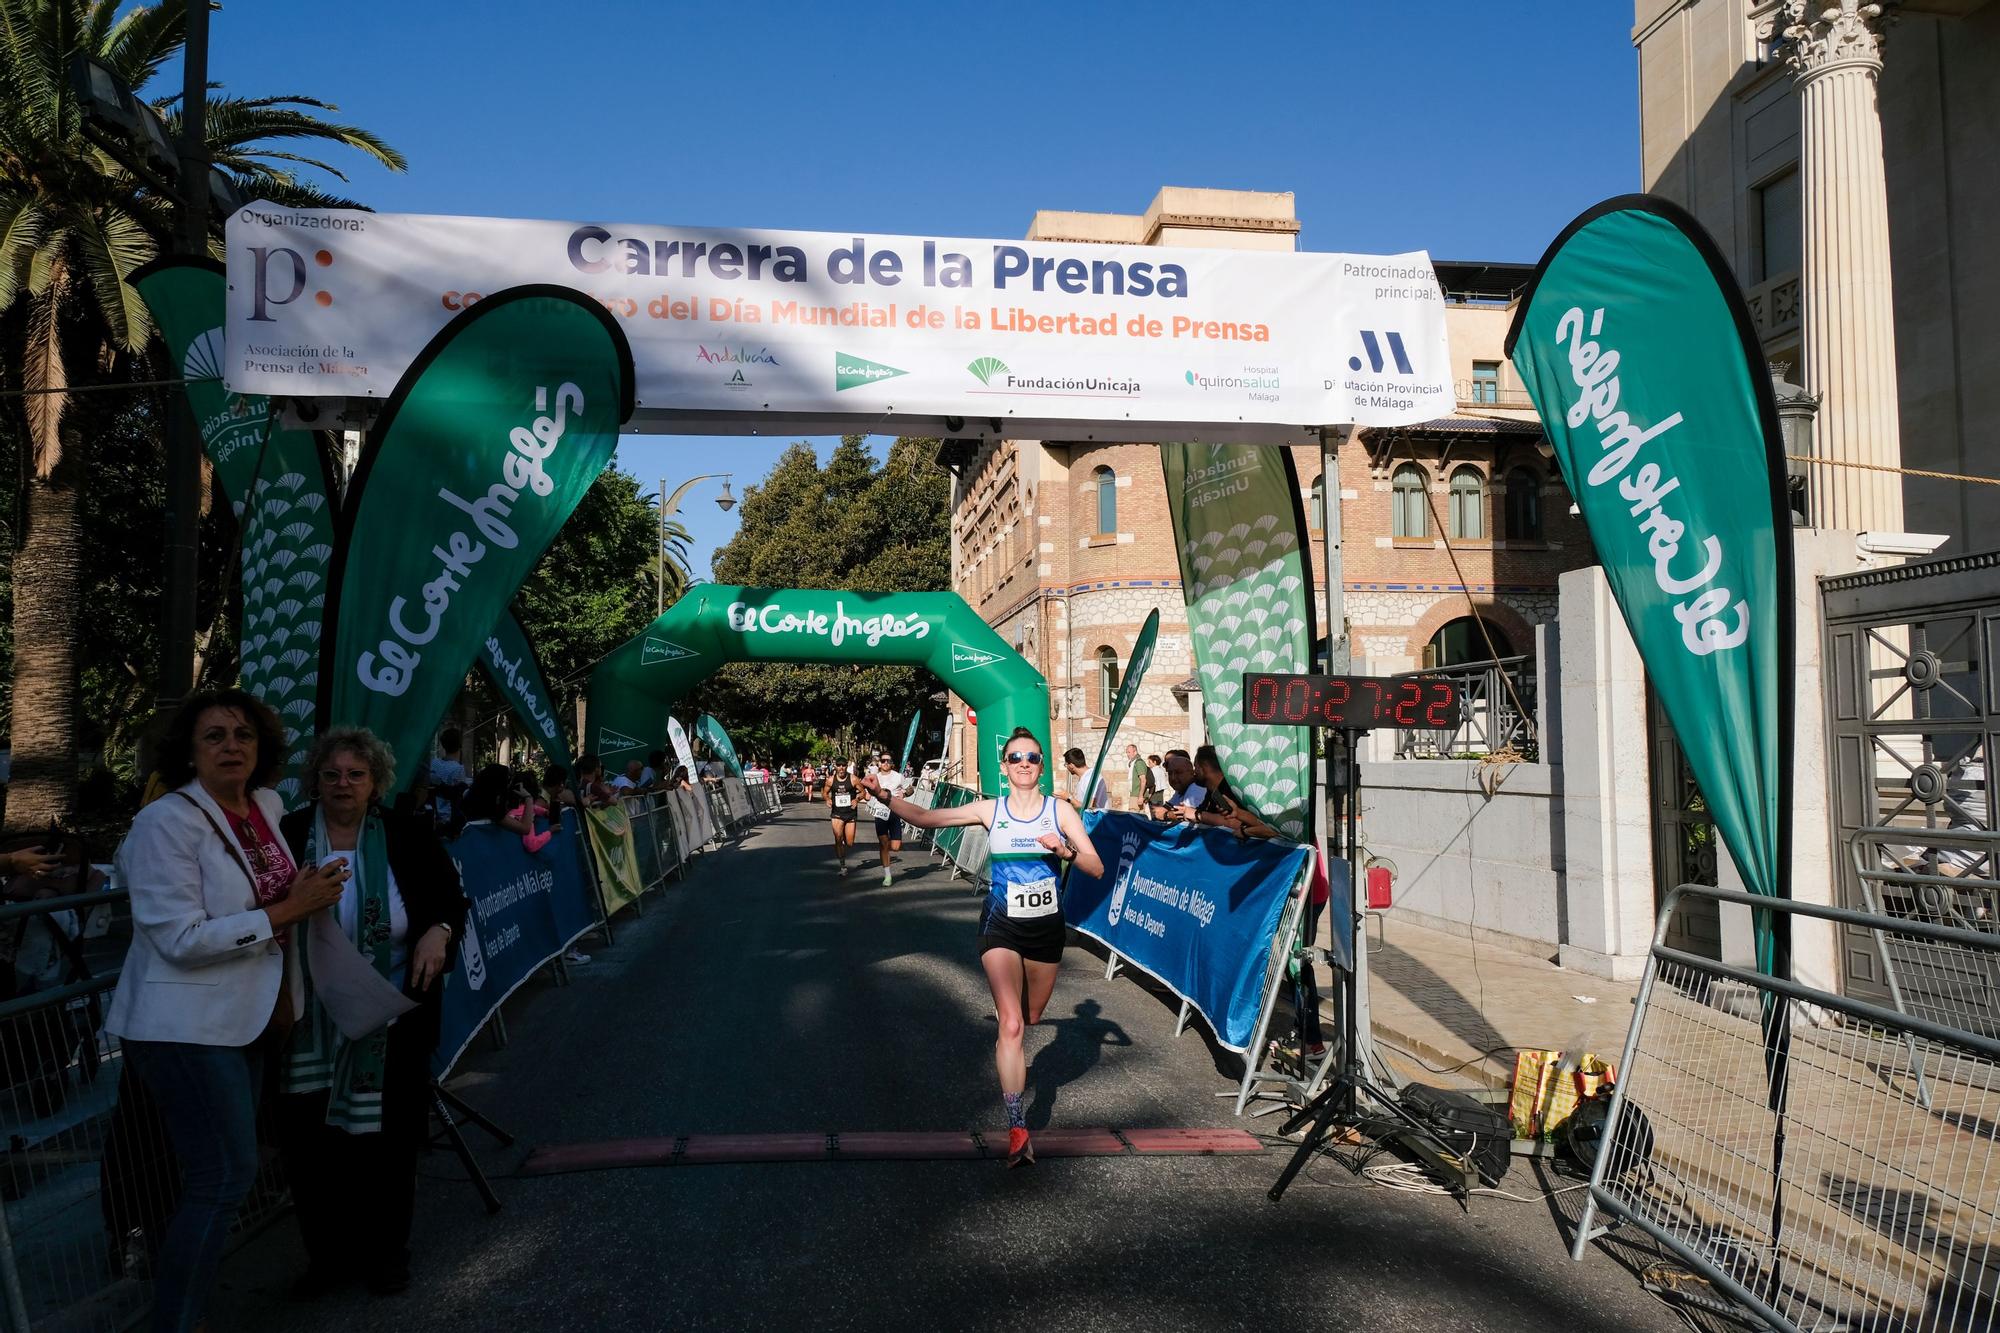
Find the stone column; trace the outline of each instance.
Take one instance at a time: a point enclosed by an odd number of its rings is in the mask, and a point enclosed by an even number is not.
[[[1877,90],[1882,48],[1883,5],[1859,0],[1786,0],[1771,24],[1786,40],[1782,55],[1797,73],[1801,110],[1801,192],[1804,233],[1801,305],[1804,385],[1822,401],[1816,429],[1818,457],[1898,467],[1901,461],[1887,200]],[[1810,469],[1812,527],[1898,531],[1903,530],[1902,482],[1896,474],[1820,465]]]

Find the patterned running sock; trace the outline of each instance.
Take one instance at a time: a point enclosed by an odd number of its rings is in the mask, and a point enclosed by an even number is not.
[[[1014,1093],[1002,1092],[1008,1118],[1009,1129],[1025,1128],[1024,1093]]]

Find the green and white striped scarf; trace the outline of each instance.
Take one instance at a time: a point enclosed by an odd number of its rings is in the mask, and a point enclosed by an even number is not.
[[[387,1028],[351,1042],[343,1038],[326,1008],[313,995],[307,931],[296,935],[300,966],[308,991],[304,1018],[294,1025],[284,1056],[282,1090],[287,1093],[307,1093],[331,1088],[325,1123],[353,1134],[381,1131],[388,1033]],[[386,980],[391,973],[391,932],[386,841],[381,819],[372,813],[365,818],[358,847],[353,854],[353,875],[361,890],[353,942]],[[304,864],[317,865],[330,851],[321,810],[316,806]]]

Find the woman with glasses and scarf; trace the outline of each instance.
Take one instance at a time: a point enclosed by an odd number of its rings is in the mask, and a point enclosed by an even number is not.
[[[318,739],[304,771],[309,803],[282,819],[284,837],[300,865],[344,867],[348,871],[335,914],[340,931],[383,978],[417,1004],[382,1030],[349,1041],[323,1005],[311,996],[289,1043],[281,1066],[278,1130],[309,1266],[293,1288],[299,1298],[312,1298],[356,1277],[377,1294],[399,1293],[410,1284],[408,1242],[414,1203],[417,1157],[428,1136],[430,1061],[439,1039],[442,988],[468,908],[456,866],[428,822],[389,815],[377,804],[394,787],[394,759],[385,743],[363,728],[330,729]],[[317,939],[302,958],[309,992]]]
[[[116,856],[121,881],[129,887],[133,935],[104,1027],[122,1040],[126,1065],[156,1101],[185,1179],[155,1261],[153,1330],[189,1330],[201,1325],[229,1229],[258,1172],[256,1111],[264,1064],[278,1048],[303,1005],[294,927],[342,897],[340,875],[290,857],[277,830],[284,804],[270,785],[283,763],[286,741],[276,714],[251,694],[231,689],[194,695],[173,715],[160,746],[159,775],[169,790],[140,811]]]
[[[873,774],[862,777],[861,786],[910,826],[928,828],[983,824],[989,829],[991,885],[980,923],[981,960],[995,1004],[998,1027],[995,1060],[1009,1124],[1008,1167],[1035,1161],[1024,1109],[1025,1076],[1024,1025],[1038,1023],[1053,992],[1067,935],[1059,897],[1063,863],[1075,862],[1087,876],[1100,877],[1105,870],[1074,807],[1041,794],[1039,786],[1046,757],[1045,747],[1028,728],[1016,728],[1003,748],[1006,795],[942,809],[927,809],[882,791]]]

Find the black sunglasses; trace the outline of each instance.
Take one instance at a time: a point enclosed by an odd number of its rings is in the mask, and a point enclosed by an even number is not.
[[[1027,752],[1017,752],[1008,752],[1005,756],[1006,761],[1010,763],[1020,763],[1041,764],[1043,756],[1039,753]]]

